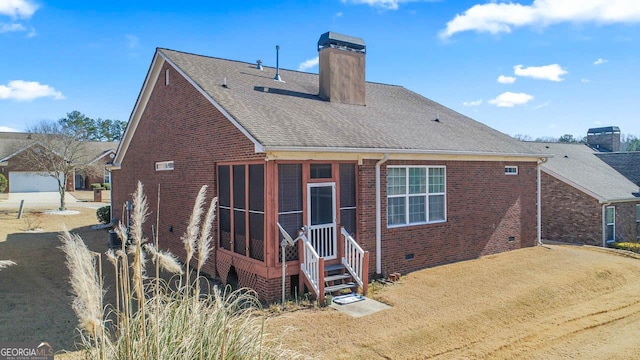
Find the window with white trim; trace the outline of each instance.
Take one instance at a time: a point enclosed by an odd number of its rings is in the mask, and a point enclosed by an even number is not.
[[[607,206],[605,212],[606,234],[606,238],[607,242],[614,242],[615,240],[615,207],[613,206]]]
[[[105,169],[104,170],[103,183],[110,184],[110,176],[111,174],[109,170]]]
[[[442,222],[446,221],[446,168],[442,166],[388,166],[387,171],[387,227],[392,227]]]
[[[517,175],[518,173],[518,166],[505,166],[505,174],[508,175]]]

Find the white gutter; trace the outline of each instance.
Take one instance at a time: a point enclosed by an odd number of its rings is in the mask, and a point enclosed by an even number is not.
[[[375,166],[376,204],[376,273],[381,275],[381,208],[381,190],[380,167],[381,165],[388,160],[388,153],[385,153],[383,158],[377,162]]]
[[[537,167],[537,237],[538,245],[543,245],[542,240],[542,231],[541,227],[542,223],[541,218],[541,200],[542,202],[541,195],[541,165],[547,162],[549,160],[546,158],[542,158],[538,160]]]

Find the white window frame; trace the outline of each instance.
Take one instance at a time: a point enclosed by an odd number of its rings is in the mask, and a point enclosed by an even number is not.
[[[616,211],[615,206],[607,206],[605,209],[605,217],[604,221],[605,225],[605,241],[608,243],[617,241],[616,240],[616,228],[615,224],[616,216]],[[607,222],[607,213],[611,208],[613,212],[613,222]],[[613,230],[612,232],[613,236],[613,239],[609,239],[607,235],[609,226],[612,226]]]
[[[518,175],[518,166],[505,166],[505,175]],[[513,170],[515,171],[512,171]]]
[[[110,184],[111,175],[110,171],[105,168],[104,171],[103,179],[103,183],[108,184]]]
[[[389,195],[387,192],[387,228],[395,228],[420,225],[440,223],[447,222],[447,183],[446,166],[415,166],[409,165],[399,166],[393,165],[391,166],[387,166],[387,170],[401,168],[405,169],[405,193],[397,195]],[[390,198],[405,198],[405,224],[389,224],[388,213]],[[409,193],[409,168],[425,168],[426,184],[426,193]],[[423,196],[425,200],[425,215],[426,221],[416,222],[410,223],[410,214],[409,197]],[[443,202],[444,219],[442,220],[429,221],[429,196],[434,196],[437,195],[441,195],[444,197]],[[429,169],[444,169],[444,192],[429,193]]]

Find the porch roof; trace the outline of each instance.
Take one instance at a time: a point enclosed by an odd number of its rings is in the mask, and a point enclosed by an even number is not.
[[[323,101],[318,96],[318,74],[279,69],[283,82],[274,81],[275,69],[267,67],[262,71],[258,70],[255,64],[197,55],[165,49],[158,49],[158,53],[217,103],[252,137],[267,151],[280,149],[321,150],[344,149],[369,151],[373,150],[411,152],[473,153],[533,157],[540,156],[531,149],[509,136],[400,86],[366,82],[366,106],[350,105]]]

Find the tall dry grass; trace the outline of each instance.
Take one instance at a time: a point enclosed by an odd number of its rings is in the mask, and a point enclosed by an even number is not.
[[[254,291],[247,289],[232,290],[209,286],[201,292],[200,283],[207,281],[200,278],[200,271],[210,252],[212,223],[215,217],[216,199],[213,199],[203,220],[206,186],[199,191],[186,233],[182,238],[187,255],[186,272],[173,254],[159,250],[157,235],[153,239],[155,244],[149,243],[143,234],[142,227],[148,215],[148,207],[141,182],[133,196],[134,207],[130,230],[121,225],[115,229],[122,242],[122,249],[108,251],[106,255],[115,272],[116,303],[107,309],[102,305],[104,292],[101,281],[101,265],[79,236],[65,232],[60,236],[71,274],[70,281],[74,296],[73,307],[79,320],[82,346],[88,358],[116,359],[293,359],[301,356],[283,348],[281,338],[265,333],[264,328],[265,317],[260,312],[261,305]],[[172,286],[161,278],[160,269],[181,278]],[[195,282],[189,280],[189,262],[192,258],[197,261]],[[154,276],[150,278],[146,275],[146,257],[156,264]]]

